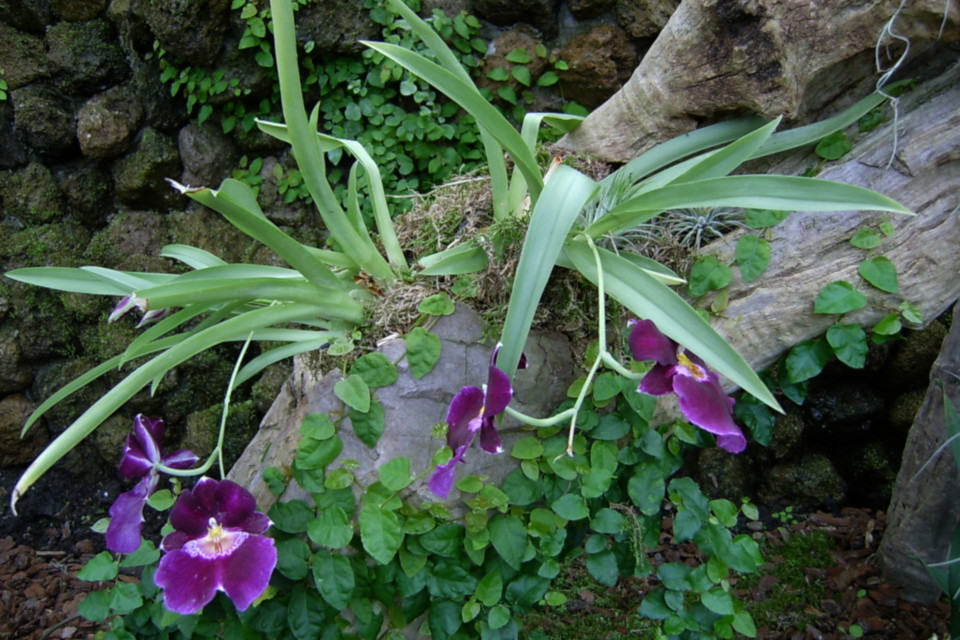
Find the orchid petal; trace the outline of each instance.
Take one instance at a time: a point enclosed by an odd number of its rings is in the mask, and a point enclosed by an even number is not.
[[[229,480],[223,480],[218,483],[216,494],[216,511],[211,515],[223,516],[216,519],[226,528],[236,528],[243,524],[256,510],[256,503],[251,493],[239,485]]]
[[[485,403],[485,394],[480,388],[473,386],[468,386],[462,388],[451,401],[447,416],[448,427],[447,442],[451,449],[455,451],[472,441],[479,426],[470,424],[480,415]]]
[[[428,482],[428,486],[432,493],[443,499],[447,498],[452,488],[457,465],[462,461],[468,445],[464,445],[456,450],[454,457],[449,462],[437,466]]]
[[[117,553],[133,553],[138,549],[141,543],[141,532],[144,519],[142,513],[144,506],[156,487],[158,479],[157,474],[151,474],[143,478],[133,489],[119,495],[109,509],[111,519],[105,535],[106,546],[110,550]]]
[[[636,361],[652,360],[661,365],[669,366],[677,364],[676,350],[678,345],[660,331],[652,321],[648,320],[631,321],[632,328],[628,340],[631,354]]]
[[[155,463],[159,461],[161,457],[159,444],[162,439],[165,429],[165,425],[162,419],[152,419],[141,414],[137,414],[134,419],[134,428],[133,432],[134,436],[140,444],[148,460]]]
[[[674,378],[676,374],[676,366],[668,366],[657,364],[649,371],[644,376],[638,388],[638,391],[652,395],[658,396],[668,394],[674,392]]]
[[[491,366],[488,372],[488,378],[483,410],[484,417],[493,416],[498,414],[505,410],[512,398],[513,392],[510,379],[504,372],[495,367]]]
[[[718,446],[732,453],[740,453],[746,448],[746,440],[740,428],[734,423],[731,413],[731,400],[724,392],[715,374],[711,373],[706,381],[701,381],[690,375],[676,375],[673,381],[675,390],[678,396],[680,409],[691,423],[718,436]]]
[[[155,465],[153,460],[149,459],[148,455],[134,434],[129,434],[125,441],[120,463],[118,469],[118,474],[122,477],[128,479],[133,479],[140,478],[153,471]]]
[[[161,559],[153,580],[164,592],[164,603],[167,609],[185,615],[196,613],[212,600],[222,582],[222,566],[218,561],[206,559],[201,556],[193,556],[180,549],[166,553]]]
[[[220,586],[240,611],[246,610],[266,589],[277,560],[277,552],[273,538],[253,535],[248,537],[236,551],[220,560],[222,568],[222,581]]]
[[[502,441],[500,435],[496,427],[494,415],[490,415],[483,418],[480,433],[480,445],[482,450],[491,454],[497,454],[503,452]]]
[[[136,298],[132,295],[122,297],[120,300],[108,316],[108,322],[112,323],[129,313],[133,309],[137,307]]]
[[[161,460],[164,465],[176,469],[186,469],[192,467],[199,459],[196,454],[189,450],[182,449],[167,455],[163,456]]]
[[[214,515],[214,511],[211,507],[213,493],[216,488],[214,479],[203,477],[192,490],[186,490],[181,493],[171,512],[170,521],[174,528],[193,537],[199,537],[206,534],[209,524],[209,519]]]

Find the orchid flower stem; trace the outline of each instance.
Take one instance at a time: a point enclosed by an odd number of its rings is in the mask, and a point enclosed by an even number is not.
[[[574,413],[574,409],[568,409],[547,418],[533,418],[509,406],[505,408],[505,413],[529,426],[538,427],[548,427],[556,425],[570,418]]]
[[[605,365],[620,375],[632,380],[640,380],[644,374],[627,369],[608,352],[604,349],[601,353],[602,360]]]
[[[606,360],[604,356],[609,356],[610,361],[614,359],[607,353],[606,346],[605,290],[604,283],[604,274],[599,254],[591,237],[584,235],[587,243],[594,257],[597,271],[598,315],[598,354],[591,367],[577,397],[572,411],[566,453],[568,457],[573,457],[574,453],[573,449],[577,418],[580,409],[591,387],[592,382],[602,362]]]

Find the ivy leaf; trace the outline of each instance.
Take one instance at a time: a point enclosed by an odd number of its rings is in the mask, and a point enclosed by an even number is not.
[[[338,436],[322,440],[310,437],[304,437],[301,441],[295,454],[295,465],[300,470],[322,469],[336,458],[342,450],[343,442]]]
[[[445,316],[453,314],[455,310],[455,305],[446,293],[441,292],[430,296],[424,299],[418,306],[418,312],[434,316]]]
[[[336,427],[326,414],[314,413],[306,416],[301,425],[300,432],[303,436],[320,440],[325,440],[334,436],[336,432]]]
[[[859,265],[858,272],[862,277],[875,287],[887,293],[897,293],[899,287],[896,267],[886,256],[878,256],[873,258],[865,260]]]
[[[791,349],[784,361],[788,378],[793,382],[800,382],[818,375],[829,360],[832,354],[832,347],[824,340],[819,338],[797,344]]]
[[[774,412],[764,404],[752,397],[745,394],[734,404],[734,415],[747,426],[753,439],[763,446],[768,446],[772,437],[772,433],[775,422]]]
[[[768,266],[771,255],[771,250],[769,242],[753,234],[746,234],[738,241],[735,253],[735,258],[738,265],[744,282],[751,282],[759,277]]]
[[[698,298],[713,290],[721,289],[729,285],[732,280],[732,272],[728,266],[720,263],[716,256],[710,255],[699,259],[693,266],[690,273],[688,288],[690,295]]]
[[[410,473],[411,466],[410,459],[404,455],[390,460],[378,468],[380,481],[385,487],[391,491],[400,491],[409,485],[412,480]]]
[[[655,515],[660,513],[665,490],[665,483],[662,471],[651,463],[640,464],[628,483],[628,495],[633,502],[641,511],[645,515]]]
[[[346,512],[340,507],[334,506],[322,510],[316,518],[309,523],[307,530],[308,537],[316,544],[334,549],[339,549],[349,544],[353,537],[353,529]]]
[[[87,581],[107,581],[116,578],[119,572],[119,566],[109,551],[104,551],[99,553],[89,560],[81,569],[76,576],[80,579]]]
[[[556,514],[565,519],[571,521],[575,521],[583,519],[589,516],[589,510],[583,497],[580,495],[569,493],[562,496],[551,504],[552,507]]]
[[[499,571],[491,571],[478,582],[476,586],[475,596],[484,606],[491,607],[497,604],[500,600],[502,595],[503,585],[502,577]]]
[[[523,85],[528,87],[531,85],[532,79],[530,71],[526,66],[519,65],[513,67],[511,71],[511,76]]]
[[[147,501],[148,505],[155,510],[160,511],[164,511],[171,508],[177,499],[169,489],[161,489],[150,495]]]
[[[614,586],[617,582],[619,575],[619,571],[615,554],[612,550],[605,550],[598,553],[591,554],[587,556],[586,563],[587,570],[597,581],[606,586]]]
[[[501,557],[510,567],[519,570],[527,544],[527,532],[520,518],[512,515],[499,514],[492,519],[488,526],[491,542],[494,548]]]
[[[730,594],[718,587],[701,594],[701,603],[709,610],[719,615],[732,615],[734,612],[734,605],[733,600]]]
[[[863,293],[856,290],[852,284],[846,281],[834,281],[827,285],[816,298],[814,305],[814,313],[825,314],[841,314],[862,308],[866,305],[867,301]]]
[[[866,250],[872,249],[877,247],[881,244],[882,239],[877,231],[871,228],[865,228],[857,231],[849,241],[854,247]]]
[[[489,71],[486,75],[487,78],[496,82],[503,82],[509,80],[509,72],[503,67],[496,67]]]
[[[815,148],[815,153],[826,160],[834,160],[838,159],[847,153],[852,149],[852,145],[846,135],[843,131],[837,131],[826,136],[819,142]]]
[[[310,549],[306,542],[299,538],[290,538],[276,543],[277,555],[277,568],[283,575],[292,580],[301,580],[309,573]]]
[[[835,324],[829,328],[826,334],[827,340],[838,359],[850,367],[856,369],[862,369],[865,363],[867,352],[867,341],[865,331],[857,324]]]
[[[323,601],[318,593],[301,585],[294,585],[291,591],[290,599],[287,608],[287,625],[295,638],[299,640],[308,640],[320,637],[323,630],[325,618],[324,605]]]
[[[748,209],[745,214],[744,225],[752,229],[758,230],[775,226],[784,220],[790,215],[789,211],[768,210],[754,209]]]
[[[360,375],[352,374],[334,383],[334,392],[336,396],[353,410],[362,413],[366,413],[370,410],[371,402],[371,397],[370,390],[367,384]]]
[[[296,499],[285,502],[276,502],[268,513],[274,527],[287,533],[301,533],[307,531],[309,524],[316,514],[303,500]]]
[[[530,61],[530,56],[528,51],[524,48],[515,48],[508,53],[505,57],[506,60],[515,64],[528,64]]]
[[[329,550],[321,549],[314,555],[313,570],[313,576],[315,584],[322,597],[330,606],[339,611],[346,609],[355,588],[355,577],[351,562],[350,557],[338,554],[332,554]]]
[[[403,540],[403,533],[397,516],[394,512],[384,509],[374,503],[367,503],[360,509],[359,521],[362,545],[369,555],[381,565],[386,565],[393,559]]]
[[[391,385],[397,380],[398,376],[396,367],[383,353],[371,352],[357,359],[350,368],[351,375],[356,375],[362,378],[370,388],[377,388]]]
[[[891,335],[895,335],[900,332],[902,325],[899,314],[896,312],[892,312],[886,316],[872,328],[873,333],[886,336]]]
[[[421,327],[416,327],[405,337],[406,349],[406,354],[411,373],[418,380],[431,371],[440,357],[442,345],[438,336],[429,333]]]
[[[375,447],[385,428],[385,413],[382,404],[373,399],[367,412],[363,412],[357,411],[351,408],[349,415],[354,432],[359,440],[367,446],[371,448]]]
[[[511,457],[523,460],[529,460],[536,459],[543,455],[544,450],[541,441],[537,438],[532,436],[528,436],[516,442],[513,447],[510,453]]]

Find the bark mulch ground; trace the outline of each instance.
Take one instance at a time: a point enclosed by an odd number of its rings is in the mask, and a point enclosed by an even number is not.
[[[852,638],[851,627],[856,626],[869,639],[927,640],[936,634],[945,639],[950,608],[942,601],[929,607],[901,600],[896,590],[882,580],[873,560],[884,527],[883,513],[849,507],[838,514],[814,513],[796,523],[774,527],[755,533],[769,543],[767,575],[759,583],[741,590],[741,599],[761,602],[785,587],[770,571],[779,562],[787,561],[775,551],[791,537],[815,531],[822,532],[835,543],[830,567],[804,569],[806,585],[823,587],[815,602],[806,604],[801,611],[785,611],[782,618],[758,630],[758,638],[790,640],[835,640]],[[33,548],[10,537],[0,538],[0,638],[6,640],[93,639],[97,626],[76,616],[77,605],[95,585],[74,578],[83,563],[99,550],[102,540],[96,533],[72,543],[70,547],[54,551]],[[621,637],[636,625],[636,610],[645,587],[637,581],[624,580],[615,587],[579,586],[576,592],[567,594],[570,599],[554,630],[546,618],[539,628],[556,640],[602,640],[603,633],[591,638],[568,638],[563,631],[575,627],[573,618],[601,614],[611,637]],[[667,545],[657,550],[662,557],[681,562],[689,551]],[[51,530],[47,540],[73,541],[77,532]]]

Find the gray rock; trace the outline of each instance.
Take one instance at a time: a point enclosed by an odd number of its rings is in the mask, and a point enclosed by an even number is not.
[[[482,343],[482,325],[478,315],[461,305],[455,314],[439,320],[432,331],[442,339],[442,355],[434,369],[419,380],[412,377],[405,357],[405,342],[397,336],[382,341],[379,351],[398,366],[399,379],[392,386],[376,389],[376,397],[383,406],[387,427],[375,447],[369,448],[354,435],[348,416],[340,422],[339,435],[345,445],[337,460],[352,459],[360,464],[353,472],[359,486],[368,486],[377,480],[377,468],[395,457],[405,456],[410,459],[414,475],[430,471],[432,455],[444,444],[432,436],[432,425],[444,421],[450,400],[464,386],[485,383],[491,347]],[[334,385],[343,377],[338,369],[322,375],[297,357],[293,373],[261,424],[260,430],[231,471],[230,478],[247,487],[256,497],[260,506],[267,510],[277,499],[262,481],[262,472],[267,466],[289,467],[300,439],[300,425],[308,414],[344,415],[346,409],[333,392]],[[532,335],[525,350],[531,366],[515,376],[514,407],[530,415],[546,416],[565,399],[565,392],[574,375],[570,347],[565,339],[555,335]],[[516,461],[507,455],[487,455],[478,448],[470,451],[457,475],[478,474],[497,483],[516,467]],[[504,419],[500,429],[506,451],[526,433],[512,420]],[[426,500],[438,500],[426,487],[428,473],[407,489]],[[280,500],[309,497],[295,482],[291,484]],[[455,488],[449,499],[453,511],[457,511],[458,493]],[[335,461],[329,468],[340,466]]]
[[[15,128],[14,121],[14,111],[8,100],[0,103],[0,148],[4,151],[0,156],[0,170],[13,168],[27,162],[29,150],[24,141],[20,131]]]
[[[618,24],[628,33],[630,37],[638,40],[655,38],[660,31],[666,24],[672,14],[680,4],[679,0],[617,0],[616,13]]]
[[[960,480],[953,448],[939,449],[947,439],[945,404],[947,398],[955,407],[960,408],[960,382],[955,375],[960,369],[960,305],[954,305],[952,325],[929,376],[930,384],[922,406],[909,433],[888,511],[887,526],[878,553],[884,577],[899,588],[903,598],[932,604],[939,596],[941,591],[920,562],[941,562],[948,557],[951,540],[960,521]]]
[[[107,5],[107,0],[51,0],[52,8],[55,14],[64,21],[85,21],[93,19],[106,9]]]
[[[586,20],[598,17],[613,9],[617,0],[570,0],[569,7],[571,14],[579,20]]]
[[[57,22],[47,32],[48,58],[53,69],[58,72],[58,81],[65,91],[82,93],[87,95],[124,82],[130,76],[130,70],[112,25],[104,20],[97,19],[86,22]]]
[[[77,112],[77,135],[82,153],[89,158],[96,160],[106,160],[117,156],[127,151],[143,119],[143,110],[128,88],[118,87],[94,97],[84,104]]]
[[[14,325],[10,323],[4,323],[0,328],[0,395],[8,394],[21,391],[27,387],[33,379],[33,372],[29,364],[23,360],[21,348],[18,339],[19,333]]]
[[[611,25],[600,25],[571,41],[560,50],[559,58],[568,63],[568,68],[559,72],[565,98],[571,99],[590,109],[597,107],[618,91],[631,75],[638,61],[636,49],[623,30]]]
[[[797,460],[776,464],[769,470],[763,481],[759,496],[762,501],[767,504],[820,505],[830,501],[840,502],[846,497],[846,483],[826,456],[815,454],[809,454]]]
[[[229,0],[199,0],[191,2],[169,2],[165,0],[133,0],[130,9],[147,23],[161,45],[171,57],[181,59],[192,65],[209,65],[213,63],[222,46],[228,20]]]
[[[811,386],[810,394],[803,406],[804,422],[814,431],[834,436],[843,433],[854,433],[867,431],[882,414],[885,407],[885,398],[865,381],[839,382],[835,380],[822,382],[818,378]]]
[[[142,129],[141,136],[134,151],[118,159],[113,168],[113,177],[117,196],[124,203],[135,207],[164,209],[173,207],[182,200],[166,182],[166,178],[177,179],[181,174],[181,165],[176,143],[169,137],[150,127]]]
[[[14,110],[14,125],[26,144],[42,156],[58,156],[72,147],[76,143],[74,118],[69,99],[49,88],[34,84],[11,92],[10,97]]]
[[[50,24],[53,19],[53,15],[49,0],[0,0],[0,22],[10,25],[20,30],[42,34],[46,25]]]
[[[0,69],[2,69],[2,76],[9,89],[16,89],[46,75],[48,71],[45,55],[45,45],[43,39],[34,35],[17,30],[0,20]]]
[[[507,26],[519,23],[528,24],[538,29],[544,36],[549,38],[556,34],[558,27],[557,11],[558,5],[557,0],[473,0],[470,10],[478,16],[500,26]]]
[[[45,430],[39,425],[34,425],[24,438],[20,438],[20,433],[27,419],[36,406],[22,395],[16,394],[3,397],[0,401],[0,468],[6,468],[17,465],[24,465],[29,463],[43,450],[48,440]]]
[[[363,40],[380,39],[380,27],[370,19],[368,10],[364,8],[363,3],[359,3],[354,0],[320,0],[300,7],[296,15],[297,29],[297,41],[301,46],[310,41],[314,42],[318,50],[334,53],[358,53],[365,49],[358,41]]]
[[[98,163],[89,161],[73,164],[58,170],[55,176],[58,184],[66,199],[69,209],[86,225],[94,228],[102,226],[104,216],[112,209],[113,197],[109,172]]]
[[[216,187],[224,179],[230,176],[230,172],[236,165],[238,155],[236,147],[232,140],[221,132],[219,128],[208,124],[201,126],[191,123],[181,129],[178,135],[178,149],[184,169],[180,179],[180,183],[188,185]]]
[[[62,217],[65,212],[65,205],[63,196],[56,181],[47,167],[38,162],[33,162],[20,169],[12,172],[0,183],[0,197],[3,203],[3,214],[25,225],[35,225],[53,221]]]

